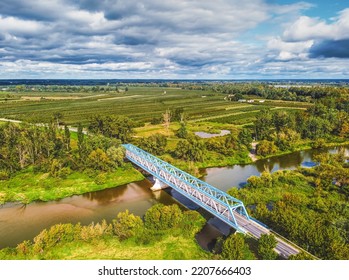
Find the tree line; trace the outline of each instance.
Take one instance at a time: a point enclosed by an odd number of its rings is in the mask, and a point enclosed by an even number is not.
[[[72,139],[72,134],[69,128],[65,125],[63,129],[58,126],[56,121],[53,121],[46,126],[41,126],[29,124],[16,124],[10,123],[0,126],[0,174],[1,179],[6,179],[18,172],[29,167],[33,168],[34,172],[48,172],[53,176],[64,177],[73,171],[89,172],[93,174],[100,171],[106,172],[123,165],[124,152],[119,139],[106,137],[101,134],[95,134],[85,135],[82,125],[78,126],[76,138]]]
[[[255,139],[260,141],[257,147],[257,154],[264,156],[275,153],[278,149],[282,151],[291,150],[295,147],[300,140],[308,140],[313,141],[313,148],[320,148],[324,145],[326,141],[345,141],[349,136],[349,114],[345,110],[332,107],[323,102],[319,102],[303,112],[272,111],[268,109],[262,110],[257,114],[256,119],[254,123],[253,132]]]

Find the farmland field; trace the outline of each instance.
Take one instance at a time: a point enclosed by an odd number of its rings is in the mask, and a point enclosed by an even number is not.
[[[104,93],[98,92],[94,94],[90,92],[73,93],[65,92],[34,92],[12,93],[9,98],[5,98],[6,93],[2,92],[0,95],[0,118],[6,118],[34,122],[48,122],[56,111],[63,114],[63,122],[70,125],[75,125],[80,122],[83,124],[87,124],[91,116],[96,114],[109,115],[122,115],[127,116],[134,120],[139,122],[139,127],[155,118],[161,118],[163,113],[168,109],[173,110],[182,107],[189,122],[205,121],[226,124],[235,124],[240,125],[252,122],[255,116],[261,109],[270,108],[274,110],[301,110],[310,106],[310,103],[300,102],[284,102],[267,100],[261,104],[258,99],[253,103],[243,103],[227,101],[223,98],[227,95],[208,91],[194,90],[186,90],[178,88],[150,87],[138,87],[134,86],[123,92],[108,92]]]

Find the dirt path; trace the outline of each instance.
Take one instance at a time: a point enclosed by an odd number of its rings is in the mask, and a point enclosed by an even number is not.
[[[252,149],[250,151],[249,156],[253,162],[257,161],[258,159],[256,153],[256,147],[258,143],[259,142],[253,141],[252,144]]]

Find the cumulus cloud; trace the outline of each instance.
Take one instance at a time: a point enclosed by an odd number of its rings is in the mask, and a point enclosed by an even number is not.
[[[284,41],[279,37],[269,40],[267,46],[270,50],[274,50],[278,52],[277,59],[286,61],[290,60],[299,59],[306,59],[309,48],[313,46],[313,42],[312,40],[297,42],[286,42]]]
[[[65,75],[70,71],[74,76],[111,77],[114,73],[123,77],[195,77],[207,77],[222,78],[241,76],[268,71],[264,66],[275,60],[280,63],[292,60],[305,60],[315,40],[323,39],[334,40],[342,39],[347,30],[349,10],[343,11],[333,23],[327,23],[319,19],[300,18],[287,28],[283,35],[270,40],[266,47],[260,47],[264,42],[252,37],[243,41],[241,37],[266,22],[270,23],[277,18],[279,23],[283,18],[290,19],[313,6],[305,2],[297,2],[288,5],[276,4],[266,0],[180,0],[150,0],[144,1],[132,0],[0,0],[0,72],[16,76],[15,71],[23,75]],[[326,34],[333,34],[335,24],[337,37],[326,37],[315,30],[330,29]]]
[[[311,18],[306,16],[302,16],[295,22],[288,27],[285,31],[283,35],[284,39],[288,41],[301,41],[319,39],[326,39],[339,40],[349,38],[349,8],[344,10],[339,13],[338,17],[332,19],[332,23],[328,23],[324,20],[319,18]]]
[[[269,40],[268,45],[269,49],[276,52],[273,57],[276,60],[292,61],[309,59],[312,60],[319,58],[321,59],[334,58],[342,59],[349,58],[349,8],[339,12],[337,17],[331,18],[329,22],[324,19],[301,16],[295,21],[289,24],[283,33],[281,37],[275,37]]]

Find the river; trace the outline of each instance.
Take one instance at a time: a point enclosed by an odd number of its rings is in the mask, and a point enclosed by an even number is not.
[[[105,190],[78,195],[52,202],[36,202],[25,205],[10,203],[0,206],[0,248],[13,246],[25,240],[31,240],[42,230],[58,223],[80,223],[86,225],[93,222],[97,223],[105,219],[109,222],[116,217],[117,213],[128,209],[133,213],[142,216],[148,208],[159,202],[167,205],[180,202],[192,209],[196,209],[195,205],[184,199],[169,188],[155,193],[150,190],[152,184],[149,179],[144,180]],[[308,150],[262,160],[246,165],[236,165],[232,167],[216,168],[209,168],[202,171],[206,174],[202,179],[212,185],[225,191],[233,186],[242,187],[249,176],[258,175],[267,168],[272,172],[281,169],[294,169],[301,165],[308,165],[319,151],[313,150]],[[200,211],[209,221],[197,238],[200,245],[206,249],[210,249],[214,239],[221,234],[212,224],[222,226],[206,212]],[[327,151],[334,153],[337,149],[333,148]],[[227,228],[220,229],[225,232]]]

